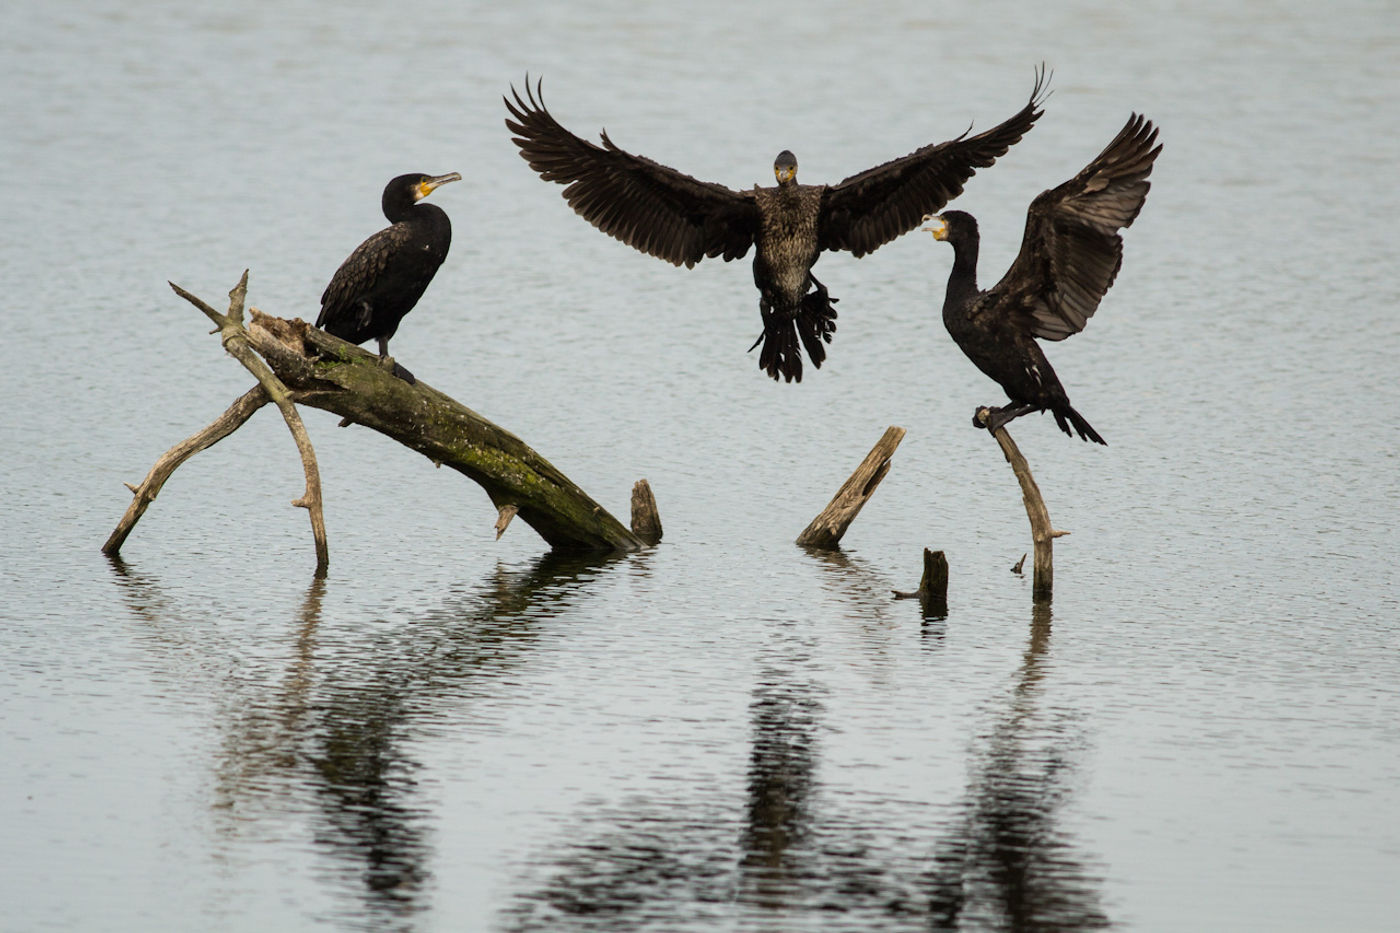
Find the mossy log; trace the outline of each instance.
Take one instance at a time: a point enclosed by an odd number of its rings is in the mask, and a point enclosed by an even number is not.
[[[498,510],[509,507],[557,550],[635,550],[644,543],[524,441],[419,379],[414,385],[397,377],[372,353],[330,335],[299,319],[285,320],[254,310],[248,330],[250,343],[288,387],[295,402],[341,415],[344,424],[359,424],[379,432],[480,484]]]
[[[324,574],[328,561],[321,507],[319,474],[314,453],[295,407],[298,403],[341,415],[342,426],[361,423],[478,482],[499,512],[498,535],[516,513],[557,552],[628,551],[644,547],[643,539],[629,530],[522,440],[420,380],[413,385],[394,375],[376,355],[325,333],[299,319],[284,320],[250,308],[251,324],[243,326],[243,303],[247,287],[247,272],[230,295],[230,311],[224,315],[172,282],[172,288],[216,323],[225,349],[257,377],[259,384],[205,430],[170,449],[153,467],[140,487],[131,487],[135,499],[102,549],[114,557],[164,482],[184,460],[230,434],[267,401],[277,403],[294,434],[307,476],[307,492],[292,504],[309,509],[316,538],[317,574]]]

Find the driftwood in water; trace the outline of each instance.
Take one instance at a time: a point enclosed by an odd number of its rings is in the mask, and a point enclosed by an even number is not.
[[[797,544],[810,547],[831,549],[839,546],[840,539],[889,471],[891,457],[906,433],[902,427],[890,426],[852,475],[841,487],[827,506],[796,539]]]
[[[225,348],[259,378],[259,384],[205,430],[171,449],[154,466],[140,487],[132,487],[135,499],[102,550],[114,556],[169,475],[190,456],[229,435],[268,400],[277,403],[297,441],[307,476],[307,492],[293,504],[310,509],[316,538],[318,573],[323,573],[328,562],[316,460],[295,406],[299,403],[341,415],[343,424],[364,424],[481,484],[500,513],[497,535],[517,512],[556,551],[638,550],[644,540],[625,527],[522,440],[421,381],[412,386],[383,367],[376,355],[322,332],[300,320],[286,321],[251,309],[251,324],[243,328],[243,310],[247,273],[231,294],[230,313],[222,314],[174,284],[172,288],[217,323]]]
[[[1070,532],[1054,530],[1046,506],[1026,460],[1004,426],[993,433],[1020,484],[1033,538],[1033,599],[1049,599],[1053,588],[1053,539]],[[977,410],[976,421],[985,427],[991,410],[985,407]]]
[[[943,551],[935,551],[925,548],[923,552],[923,572],[918,590],[913,592],[893,591],[894,597],[900,599],[917,597],[920,601],[924,617],[947,617],[947,592],[949,576],[949,564]]]

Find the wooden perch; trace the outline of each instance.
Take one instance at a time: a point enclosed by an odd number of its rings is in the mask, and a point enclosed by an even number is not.
[[[906,433],[902,427],[890,426],[852,475],[842,486],[827,506],[796,539],[796,543],[804,546],[829,549],[838,547],[842,536],[889,471],[891,457]]]
[[[1053,586],[1053,539],[1070,533],[1054,530],[1046,506],[1026,460],[1004,426],[993,433],[1019,482],[1033,537],[1033,598],[1038,600],[1051,598]],[[983,406],[976,413],[977,422],[985,427],[991,410]]]
[[[517,513],[556,551],[636,550],[643,542],[523,441],[421,381],[411,385],[386,370],[375,355],[296,320],[288,321],[251,309],[251,324],[245,329],[242,323],[248,273],[231,294],[230,312],[223,315],[172,282],[174,290],[216,322],[224,347],[259,379],[259,386],[237,401],[221,419],[161,457],[141,486],[133,489],[135,500],[102,550],[114,556],[160,486],[183,460],[232,432],[267,400],[278,404],[296,440],[307,475],[307,492],[293,504],[309,508],[316,540],[318,573],[324,573],[327,561],[319,477],[312,449],[294,402],[340,414],[343,424],[366,425],[481,484],[500,514],[497,532],[503,532],[511,514]]]
[[[923,572],[918,590],[914,592],[893,591],[895,598],[919,598],[923,614],[927,618],[932,617],[947,618],[947,593],[949,574],[949,564],[943,551],[935,551],[925,548],[923,552]]]

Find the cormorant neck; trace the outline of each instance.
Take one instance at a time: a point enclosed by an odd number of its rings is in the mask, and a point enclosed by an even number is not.
[[[397,223],[405,220],[412,216],[417,204],[411,195],[398,195],[392,198],[387,196],[382,200],[382,209],[385,217],[392,223]]]
[[[948,280],[946,302],[951,303],[964,299],[977,293],[977,268],[979,245],[979,236],[975,229],[950,240],[955,252],[954,264]]]

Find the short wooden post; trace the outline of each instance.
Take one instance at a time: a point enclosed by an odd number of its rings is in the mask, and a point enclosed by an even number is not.
[[[947,618],[947,593],[949,573],[948,561],[943,551],[933,551],[925,547],[923,554],[923,572],[918,590],[913,592],[893,591],[895,598],[911,598],[916,597],[920,600],[922,612],[925,618]]]
[[[640,540],[649,545],[654,545],[662,541],[663,531],[655,497],[647,480],[643,477],[634,484],[631,499],[631,530]]]

